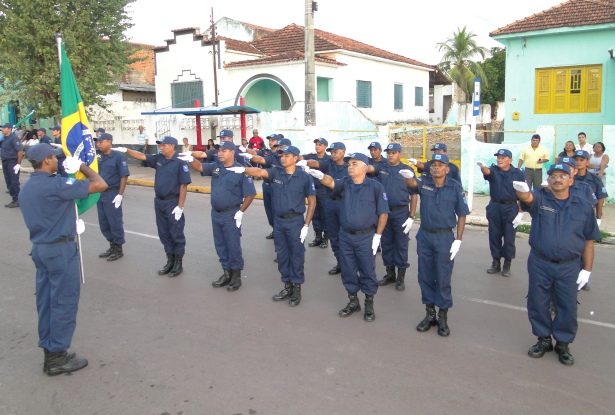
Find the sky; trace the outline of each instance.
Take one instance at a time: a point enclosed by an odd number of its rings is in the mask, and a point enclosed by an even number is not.
[[[349,38],[428,64],[438,64],[442,56],[437,49],[437,43],[444,42],[459,28],[465,26],[476,35],[477,44],[488,49],[503,45],[489,37],[489,33],[499,28],[562,3],[562,0],[521,0],[509,1],[477,0],[466,2],[449,0],[427,1],[379,0],[375,1],[320,0],[314,18],[315,28]],[[305,0],[175,0],[168,2],[156,2],[152,0],[137,0],[126,8],[134,26],[126,33],[130,41],[158,46],[166,46],[165,40],[173,38],[172,30],[189,27],[200,27],[203,32],[210,24],[212,7],[215,21],[225,17],[273,29],[280,29],[292,23],[305,26]]]

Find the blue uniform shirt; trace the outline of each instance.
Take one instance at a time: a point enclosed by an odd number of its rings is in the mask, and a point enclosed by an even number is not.
[[[470,213],[464,193],[460,183],[455,180],[446,178],[444,185],[439,188],[435,186],[432,178],[423,176],[416,179],[418,192],[421,196],[420,204],[421,226],[433,229],[455,228],[457,221],[456,216],[466,216]]]
[[[7,136],[4,136],[3,140],[0,142],[1,154],[1,160],[17,159],[18,153],[19,151],[23,151],[22,145],[18,137],[13,133],[12,133]]]
[[[587,200],[571,194],[566,201],[558,201],[552,192],[541,189],[533,192],[533,201],[528,210],[532,218],[529,244],[538,254],[552,260],[567,260],[581,255],[584,249],[586,240],[600,239],[600,233],[594,215],[592,206]]]
[[[220,161],[213,163],[202,163],[203,170],[201,176],[212,176],[211,205],[216,210],[223,210],[235,206],[239,206],[243,203],[243,199],[248,196],[255,195],[256,191],[252,178],[242,174],[238,174],[227,170]],[[235,162],[231,167],[242,167],[239,163]]]
[[[457,180],[460,184],[461,183],[461,179],[459,169],[455,164],[451,163],[450,162],[448,166],[449,168],[449,173],[447,173],[447,177],[453,179]],[[424,163],[424,165],[423,170],[418,171],[425,177],[430,177],[431,175],[430,171],[431,161],[428,161]]]
[[[306,210],[305,203],[305,198],[315,194],[315,188],[311,176],[298,167],[292,175],[287,174],[284,167],[273,167],[266,170],[269,176],[267,180],[270,183],[272,192],[272,202],[273,210],[276,215],[286,215],[294,213],[299,213],[303,214]]]
[[[319,164],[318,169],[326,174],[330,176],[335,180],[338,179],[342,179],[348,176],[348,164],[346,161],[341,165],[336,164],[330,157],[327,159],[318,160]],[[327,187],[327,193],[329,196],[333,196],[333,191]]]
[[[173,195],[178,195],[181,184],[191,184],[191,179],[188,166],[186,162],[178,159],[178,153],[174,153],[171,159],[167,159],[161,154],[146,154],[146,166],[156,169],[154,189],[157,197],[164,198]]]
[[[595,197],[594,199],[598,199],[598,200],[607,198],[608,194],[603,184],[601,179],[595,174],[590,172],[586,172],[585,176],[575,175],[574,177],[575,183],[578,182],[587,183],[590,187]]]
[[[379,215],[389,212],[389,208],[387,196],[382,185],[378,182],[372,179],[366,177],[362,184],[357,184],[349,177],[345,177],[334,181],[333,195],[341,196],[343,205],[340,215],[340,223],[343,228],[352,231],[358,231],[377,226]]]
[[[80,199],[87,198],[90,180],[77,180],[73,178],[66,178],[54,175],[50,175],[41,171],[34,171],[21,190],[19,196],[21,210],[26,224],[30,232],[31,243],[46,244],[52,243],[60,238],[74,237],[76,233],[76,216],[74,199]]]
[[[43,143],[51,144],[51,138],[46,135],[45,135],[38,141],[42,144]]]
[[[410,170],[414,172],[413,168],[400,162],[397,166],[392,166],[387,162],[386,164],[378,163],[374,165],[375,175],[374,179],[382,184],[386,193],[389,202],[389,206],[393,207],[400,206],[408,206],[412,192],[405,182],[405,178],[399,174],[399,170]]]
[[[509,170],[505,171],[501,169],[496,165],[492,165],[489,169],[490,171],[490,175],[483,175],[484,179],[489,182],[490,196],[492,200],[497,202],[502,201],[511,201],[518,200],[515,189],[513,188],[512,181],[525,181],[524,175],[522,171],[516,168],[511,165]]]
[[[281,167],[280,155],[271,151],[270,150],[270,155],[266,156],[261,156],[265,159],[265,163],[264,165],[268,167]],[[264,153],[266,152],[265,150]]]
[[[325,160],[330,159],[330,155],[329,155],[325,153],[323,157],[318,159],[318,155],[314,153],[309,153],[311,154],[302,155],[303,159],[306,160],[315,160],[320,162],[321,161]],[[313,178],[314,183],[317,190],[323,189],[327,189],[321,183],[319,179],[315,178]]]
[[[218,153],[219,149],[215,148],[214,150],[210,150],[206,151],[206,156],[207,162],[212,163],[218,162]],[[238,151],[236,151],[234,156],[235,160],[239,165],[240,166],[246,166],[246,162],[245,158],[239,155],[241,153]]]
[[[108,155],[100,153],[99,156],[99,174],[106,182],[109,188],[114,187],[119,187],[121,178],[130,175],[130,174],[125,156],[121,153],[112,150]]]

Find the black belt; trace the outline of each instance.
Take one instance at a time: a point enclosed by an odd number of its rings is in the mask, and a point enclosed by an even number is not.
[[[429,233],[436,234],[438,234],[452,232],[452,228],[441,228],[437,229],[429,228],[422,226],[419,228]]]
[[[223,209],[219,210],[215,209],[216,212],[221,213],[222,213],[234,210],[240,208],[241,205],[236,205]]]
[[[75,237],[61,237],[63,238],[59,238],[52,242],[52,244],[65,243],[73,242],[75,241]]]
[[[109,192],[119,190],[119,187],[117,186],[113,186],[115,187],[109,187],[103,192]]]
[[[491,201],[498,204],[517,204],[517,200],[494,200],[492,199]]]
[[[536,256],[541,259],[551,263],[558,264],[564,264],[572,262],[577,260],[581,257],[578,255],[570,259],[558,260],[553,260],[546,257],[538,253],[536,250],[532,249],[531,252]]]
[[[292,214],[280,215],[276,215],[277,218],[284,219],[290,219],[299,216],[303,216],[303,213],[290,213]]]
[[[390,211],[395,211],[403,209],[408,207],[408,205],[398,205],[400,206],[389,207]]]
[[[175,195],[171,195],[163,197],[157,196],[156,197],[160,200],[165,200],[178,199],[180,195],[176,194]]]
[[[333,200],[340,200],[343,198],[340,196],[330,196],[330,199]]]
[[[524,169],[529,170],[542,170],[542,168],[527,168],[527,167]]]
[[[343,227],[340,229],[346,233],[353,235],[359,235],[369,233],[373,231],[374,231],[375,227],[374,226],[370,226],[372,227],[363,230],[353,231],[347,229]]]

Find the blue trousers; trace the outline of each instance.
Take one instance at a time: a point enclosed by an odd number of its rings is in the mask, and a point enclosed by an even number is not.
[[[518,206],[515,204],[501,204],[490,202],[486,208],[486,217],[488,221],[489,245],[492,258],[514,259],[516,251],[515,242],[516,230],[513,226],[512,223],[518,212]]]
[[[272,193],[270,185],[263,183],[262,189],[263,193],[263,199],[266,215],[269,223],[272,228],[274,225],[274,215],[272,201]]]
[[[9,159],[5,160],[2,160],[2,167],[6,185],[10,195],[12,197],[13,201],[17,201],[20,190],[20,182],[19,180],[20,172],[16,174],[13,169],[17,163],[17,159]]]
[[[156,221],[159,237],[164,247],[165,253],[179,255],[183,255],[185,252],[186,239],[184,234],[185,216],[183,213],[178,222],[172,213],[178,202],[178,199],[162,200],[155,198],[155,207]]]
[[[563,264],[555,264],[538,257],[531,252],[527,263],[529,279],[527,304],[528,314],[533,334],[538,337],[553,335],[556,341],[571,343],[575,338],[578,326],[577,317],[577,295],[578,291],[576,281],[582,267],[581,259]],[[552,300],[557,311],[555,318],[551,319],[550,304]]]
[[[300,240],[300,234],[304,224],[304,217],[301,215],[288,219],[274,218],[274,225],[273,229],[275,250],[276,250],[278,263],[278,269],[281,275],[282,282],[287,282],[303,284],[305,279],[304,272],[305,249],[304,245]]]
[[[327,195],[325,189],[316,189],[316,206],[312,221],[313,228],[315,232],[327,232],[326,219],[326,205]]]
[[[61,352],[69,350],[76,325],[76,319],[80,294],[80,262],[77,242],[67,242],[69,243],[46,244],[34,244],[32,248],[32,259],[36,268],[36,301],[38,316],[39,346],[53,352]]]
[[[416,237],[417,243],[418,267],[418,280],[421,291],[423,304],[434,304],[440,308],[451,308],[453,304],[452,300],[451,285],[451,279],[454,261],[450,261],[450,249],[455,238],[452,232],[437,234],[432,234],[420,229],[419,230]]]
[[[242,256],[241,239],[241,229],[236,226],[234,215],[239,209],[221,213],[212,208],[211,213],[212,224],[215,248],[220,262],[223,269],[238,270],[243,270],[244,266],[244,261]]]
[[[116,209],[113,200],[118,194],[117,190],[115,191],[101,193],[97,206],[98,216],[100,229],[103,235],[109,242],[123,245],[125,242],[125,235],[123,225],[123,219],[122,204]]]
[[[341,200],[333,200],[329,198],[326,201],[326,224],[329,237],[330,245],[333,251],[335,257],[338,262],[340,261],[340,246],[339,237],[341,224],[340,223],[340,216],[342,204]]]
[[[408,258],[409,234],[404,234],[402,225],[408,218],[408,209],[392,210],[389,214],[386,226],[383,232],[381,242],[383,263],[385,267],[393,266],[399,268],[409,268]]]
[[[375,269],[375,256],[373,255],[372,244],[373,237],[375,232],[358,235],[352,235],[341,230],[339,234],[341,267],[341,273],[343,285],[349,293],[356,293],[360,290],[367,295],[375,295],[378,288],[378,282]]]

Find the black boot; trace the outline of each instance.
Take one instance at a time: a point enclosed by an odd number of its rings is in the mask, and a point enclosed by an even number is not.
[[[543,356],[547,352],[553,351],[553,347],[550,335],[545,337],[538,337],[538,342],[534,345],[528,350],[528,356],[535,358],[539,358]]]
[[[330,270],[328,272],[329,275],[335,275],[341,273],[341,269],[339,261],[338,261],[336,265]]]
[[[502,276],[506,277],[510,277],[511,275],[510,269],[511,267],[511,259],[505,259],[504,262],[502,270]]]
[[[315,231],[315,239],[307,245],[310,247],[320,246],[320,245],[322,242],[322,232],[320,231]]]
[[[374,296],[372,295],[366,295],[364,304],[365,308],[364,313],[364,320],[368,322],[371,322],[375,320],[375,314],[373,304],[374,300]]]
[[[433,326],[437,325],[436,313],[434,304],[425,304],[426,311],[426,315],[424,319],[417,325],[416,329],[420,332],[425,332],[429,330]]]
[[[398,268],[396,283],[395,287],[397,291],[404,291],[405,289],[405,282],[404,284],[405,278],[406,268]]]
[[[265,237],[265,239],[266,239],[270,240],[274,238],[273,232],[273,230],[270,234]]]
[[[448,309],[444,308],[440,308],[438,312],[438,318],[437,322],[438,328],[438,334],[441,336],[447,336],[451,333],[447,324],[447,315]]]
[[[242,284],[241,277],[241,270],[236,269],[238,270],[231,270],[231,278],[230,283],[227,287],[227,291],[232,292],[236,291],[240,288]]]
[[[301,300],[301,284],[292,284],[292,293],[290,297],[288,302],[289,306],[294,307],[300,304]]]
[[[110,243],[110,247],[104,252],[99,254],[99,258],[106,258],[110,256],[112,254],[114,245],[111,241]]]
[[[112,244],[114,247],[113,252],[107,257],[107,261],[114,261],[122,257],[123,257],[123,249],[121,244]]]
[[[554,349],[557,354],[558,354],[560,363],[567,365],[574,365],[574,359],[570,352],[568,347],[570,343],[566,343],[557,341],[556,342]]]
[[[493,258],[493,260],[491,266],[486,272],[490,274],[499,273],[501,270],[500,258]]]
[[[323,234],[322,241],[320,245],[320,248],[324,248],[322,249],[328,248],[329,244],[329,236],[327,232],[325,231]]]
[[[379,286],[385,286],[389,284],[394,283],[396,282],[395,267],[393,266],[387,266],[386,269],[386,274],[378,283]]]
[[[212,286],[216,288],[224,287],[225,286],[229,284],[231,280],[231,270],[227,269],[223,269],[224,273],[220,276],[218,280],[212,282]]]
[[[45,372],[45,374],[48,370],[48,365],[49,353],[50,353],[48,349],[44,348],[44,359],[43,372]],[[69,359],[72,359],[76,357],[76,353],[74,352],[67,352],[67,357],[68,355]]]
[[[293,290],[293,284],[289,282],[285,282],[284,288],[277,294],[272,297],[272,300],[278,302],[283,300],[289,297],[291,294]]]
[[[175,255],[170,253],[167,253],[167,263],[158,272],[159,275],[165,275],[169,273],[172,269],[174,265],[175,261]]]
[[[357,293],[348,293],[349,303],[341,310],[338,313],[340,317],[346,317],[352,314],[353,312],[362,310],[361,309],[360,302],[358,298]]]
[[[79,370],[87,366],[88,362],[87,359],[77,359],[73,353],[69,354],[66,352],[48,352],[47,359],[47,372],[48,376],[54,376]]]
[[[177,254],[176,256],[175,254],[175,259],[174,264],[172,269],[167,276],[171,277],[175,277],[182,273],[183,271],[182,262],[183,258],[183,254]]]

